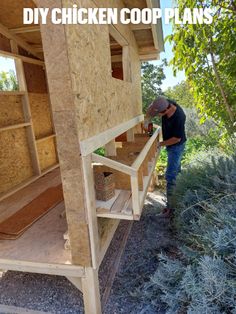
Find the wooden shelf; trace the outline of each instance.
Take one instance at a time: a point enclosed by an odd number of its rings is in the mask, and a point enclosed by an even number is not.
[[[131,191],[117,190],[115,192],[115,196],[107,202],[97,200],[96,203],[97,217],[104,218],[120,219],[131,220],[139,220],[142,212],[142,208],[145,201],[146,196],[153,172],[155,168],[157,159],[159,155],[158,151],[152,161],[148,163],[148,176],[143,176],[143,191],[139,191],[138,196],[139,194],[139,203],[141,210],[140,215],[135,215],[133,209],[132,196]]]

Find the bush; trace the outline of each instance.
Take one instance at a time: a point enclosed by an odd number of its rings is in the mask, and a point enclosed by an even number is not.
[[[144,286],[145,297],[152,299],[159,295],[166,305],[167,313],[187,313],[191,314],[210,313],[236,313],[236,156],[227,157],[215,150],[198,156],[178,179],[175,197],[176,205],[176,213],[174,223],[180,243],[180,250],[178,258],[174,260],[164,255],[160,255],[160,265],[152,277],[147,290]]]

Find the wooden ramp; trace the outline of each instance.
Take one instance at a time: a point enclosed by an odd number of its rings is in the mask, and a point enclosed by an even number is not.
[[[34,223],[63,200],[63,196],[62,185],[57,185],[59,186],[49,188],[17,212],[8,218],[0,224],[0,239],[15,239],[21,236],[26,229],[27,229]]]

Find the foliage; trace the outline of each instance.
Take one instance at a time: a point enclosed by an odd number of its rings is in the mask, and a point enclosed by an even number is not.
[[[231,0],[178,0],[177,4],[181,14],[185,8],[204,7],[210,7],[214,11],[212,24],[190,24],[174,25],[174,33],[167,37],[169,41],[174,43],[173,49],[174,55],[172,62],[175,71],[184,69],[188,80],[193,88],[196,102],[198,107],[201,112],[203,119],[207,117],[211,117],[217,122],[220,127],[225,127],[229,133],[235,132],[236,100],[236,83],[235,79],[236,75],[236,11],[235,2]]]
[[[176,211],[174,223],[181,245],[179,254],[176,259],[163,255],[159,255],[160,263],[150,282],[143,287],[144,293],[143,297],[153,301],[159,296],[166,305],[167,309],[166,313],[178,313],[183,312],[191,314],[208,313],[235,313],[236,307],[236,212],[235,208],[236,200],[236,155],[228,157],[217,150],[214,150],[199,154],[177,180],[176,197]]]
[[[186,81],[182,81],[182,82],[175,86],[171,88],[170,86],[164,93],[165,96],[171,99],[173,99],[184,108],[191,108],[195,106],[195,102],[193,94],[189,85]]]
[[[105,148],[103,147],[99,148],[94,152],[97,154],[101,156],[105,156]]]
[[[167,62],[164,58],[162,65],[158,66],[155,65],[151,63],[147,62],[142,63],[142,81],[141,79],[142,87],[142,94],[143,110],[145,113],[147,108],[151,103],[158,95],[162,94],[161,86],[162,82],[165,78],[164,70],[163,68],[167,63]]]
[[[0,90],[3,91],[14,91],[19,89],[17,79],[14,71],[12,70],[8,71],[10,72],[3,72],[5,71],[0,72]]]

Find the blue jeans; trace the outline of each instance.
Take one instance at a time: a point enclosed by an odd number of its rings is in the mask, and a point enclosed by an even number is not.
[[[185,142],[183,144],[171,146],[166,148],[167,149],[167,153],[168,159],[166,172],[165,176],[167,183],[167,206],[168,208],[172,208],[171,200],[173,193],[174,187],[175,189],[177,175],[181,172],[181,161],[185,146]]]

